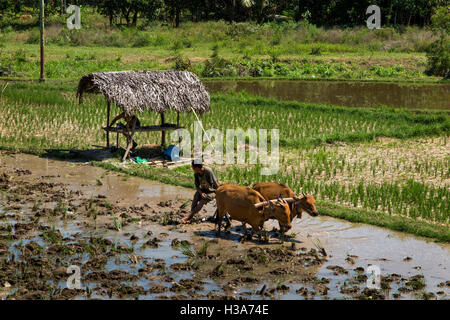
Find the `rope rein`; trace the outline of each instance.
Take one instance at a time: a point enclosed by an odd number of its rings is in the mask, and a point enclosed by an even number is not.
[[[214,146],[211,141],[202,124],[200,120],[192,106],[190,107],[194,114],[202,129],[209,142],[209,143],[212,147],[215,153],[217,153],[216,148],[215,150]]]

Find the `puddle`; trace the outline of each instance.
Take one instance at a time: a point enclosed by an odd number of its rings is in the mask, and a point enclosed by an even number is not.
[[[13,288],[4,288],[1,282],[0,298],[13,294],[25,298],[48,297],[80,299],[208,299],[222,297],[253,299],[352,299],[357,297],[351,292],[361,293],[366,287],[365,273],[369,265],[378,266],[382,277],[400,276],[389,283],[390,290],[381,291],[385,298],[420,299],[423,291],[434,293],[435,299],[447,299],[449,294],[450,267],[450,245],[435,243],[428,240],[376,227],[348,222],[324,216],[313,218],[305,214],[301,220],[295,220],[291,232],[296,234],[294,241],[282,244],[273,236],[268,244],[260,244],[256,241],[239,242],[241,232],[237,223],[232,226],[231,233],[216,237],[213,224],[207,222],[181,226],[174,221],[187,214],[187,209],[181,209],[184,202],[192,197],[194,191],[106,171],[84,163],[53,160],[22,154],[7,154],[0,151],[0,174],[8,173],[11,183],[6,196],[0,194],[0,244],[5,243],[9,246],[8,253],[2,255],[0,246],[0,266],[14,258],[17,268],[31,263],[48,259],[52,265],[79,265],[82,270],[82,292],[67,294],[66,275],[53,281],[57,287],[45,287],[48,291],[37,289],[26,281],[14,283]],[[408,283],[415,275],[423,275],[424,289],[411,291]],[[191,259],[172,243],[185,241],[197,258]],[[32,241],[44,249],[35,256],[25,254]],[[318,240],[327,253],[326,258],[311,252]],[[200,218],[211,216],[215,208],[210,204],[200,214]],[[31,203],[36,196],[46,203],[39,209]],[[68,250],[74,250],[71,254],[57,253],[62,242]],[[68,206],[64,214],[55,211],[59,202]],[[198,253],[207,240],[209,245],[203,258]],[[267,231],[278,225],[273,220],[265,224]],[[114,224],[115,219],[123,224],[119,230]],[[49,267],[50,276],[55,272]],[[97,266],[98,259],[104,261]]]

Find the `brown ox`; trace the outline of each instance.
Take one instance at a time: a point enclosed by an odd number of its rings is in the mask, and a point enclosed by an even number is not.
[[[20,16],[19,19],[22,20],[27,20],[32,19],[32,15],[28,14],[24,14]]]
[[[292,200],[288,200],[291,212],[290,221],[292,222],[295,217],[302,218],[302,211],[306,211],[310,215],[315,217],[319,214],[316,208],[315,204],[315,200],[313,196],[309,194],[305,195],[304,193],[301,197],[296,196],[292,190],[288,186],[274,182],[262,182],[254,185],[253,189],[259,192],[264,198],[269,199],[276,199],[281,196],[283,198],[292,198]],[[281,224],[279,229],[283,232],[283,227]]]
[[[250,188],[228,184],[223,184],[216,191],[217,215],[218,233],[220,236],[221,221],[227,212],[231,218],[243,222],[244,233],[246,233],[245,223],[252,225],[252,232],[257,232],[261,238],[260,230],[263,228],[263,223],[271,217],[276,218],[285,231],[291,229],[290,212],[289,205],[281,199],[274,201],[268,201],[258,192]],[[231,225],[227,224],[226,229]]]

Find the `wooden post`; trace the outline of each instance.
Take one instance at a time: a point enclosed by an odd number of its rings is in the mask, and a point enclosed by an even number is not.
[[[165,144],[165,132],[166,131],[162,130],[162,137],[161,146],[163,147]],[[161,126],[164,126],[165,122],[164,115],[164,113],[161,113]]]
[[[45,44],[44,21],[44,9],[45,5],[44,4],[44,0],[40,0],[40,82],[45,81],[45,68],[44,70],[45,64],[44,50]]]
[[[133,122],[132,127],[131,136],[128,131],[127,138],[127,147],[124,155],[122,161],[125,161],[127,158],[132,147],[133,137],[135,132],[136,124],[136,118]],[[128,128],[128,124],[127,126],[127,130],[129,130]]]
[[[107,126],[106,124],[107,128],[108,128],[110,124],[110,102],[111,101],[107,100]],[[109,148],[110,141],[109,138],[109,130],[107,130],[106,133],[106,147]]]
[[[177,130],[180,126],[180,114],[181,113],[177,112]],[[182,136],[178,135],[178,143],[180,147],[181,145],[181,137]],[[180,150],[179,156],[182,156],[182,150]]]

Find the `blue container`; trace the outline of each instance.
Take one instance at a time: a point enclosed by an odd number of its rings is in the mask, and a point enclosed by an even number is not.
[[[180,159],[179,154],[180,150],[178,146],[172,145],[170,145],[164,153],[163,156],[164,159],[171,161],[176,161]]]

